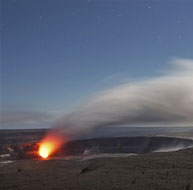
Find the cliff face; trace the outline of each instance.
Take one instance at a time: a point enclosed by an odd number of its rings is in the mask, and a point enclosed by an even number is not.
[[[193,140],[187,139],[176,138],[168,137],[120,137],[116,138],[106,138],[94,139],[82,140],[71,142],[70,142],[63,147],[63,152],[67,154],[81,154],[85,152],[97,153],[97,152],[104,153],[134,153],[139,154],[150,153],[159,150],[176,149],[180,149],[187,148],[193,145]]]
[[[174,150],[186,148],[193,146],[193,140],[168,137],[118,137],[116,138],[104,138],[94,139],[80,140],[69,142],[60,149],[54,156],[77,155],[83,154],[102,153],[134,153],[139,154],[150,153],[159,150]],[[4,145],[0,146],[0,160],[5,160],[12,159],[10,160],[21,159],[31,159],[38,158],[38,147],[39,147],[38,143],[23,143],[25,144],[20,144]]]

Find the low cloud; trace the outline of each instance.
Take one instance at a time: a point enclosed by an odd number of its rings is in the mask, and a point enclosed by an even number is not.
[[[16,123],[23,124],[36,124],[40,122],[44,122],[49,121],[51,120],[51,116],[45,113],[37,112],[24,112],[14,111],[15,112],[8,111],[10,112],[5,111],[7,112],[2,112],[1,115],[0,120],[0,124],[4,125],[5,124],[18,124]]]

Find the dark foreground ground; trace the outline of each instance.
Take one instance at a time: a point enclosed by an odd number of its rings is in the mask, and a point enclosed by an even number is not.
[[[156,153],[118,158],[104,158],[81,161],[75,160],[66,161],[62,159],[56,160],[34,160],[16,161],[12,163],[4,165],[0,164],[0,190],[63,190],[105,190],[119,190],[117,189],[128,190],[193,190],[193,148],[176,152],[164,153]]]

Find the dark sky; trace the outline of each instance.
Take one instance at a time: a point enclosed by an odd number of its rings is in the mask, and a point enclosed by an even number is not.
[[[166,68],[169,61],[172,57],[193,59],[193,1],[181,1],[177,0],[165,1],[160,0],[156,1],[134,0],[65,0],[0,0],[1,4],[1,55],[2,77],[3,85],[2,90],[3,100],[2,98],[3,111],[7,113],[22,113],[27,112],[31,113],[42,112],[47,112],[53,116],[69,111],[73,106],[77,104],[83,99],[99,90],[112,86],[133,78],[139,78],[155,76],[161,74],[158,72]],[[27,128],[29,124],[25,124]]]

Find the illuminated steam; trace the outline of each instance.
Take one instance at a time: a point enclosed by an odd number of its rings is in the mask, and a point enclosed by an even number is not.
[[[181,59],[172,61],[172,67],[169,72],[160,77],[120,85],[97,94],[85,102],[75,110],[57,122],[54,129],[59,129],[60,133],[64,133],[70,136],[75,136],[81,133],[84,133],[94,128],[118,125],[135,126],[185,126],[193,124],[193,60],[187,60]]]

